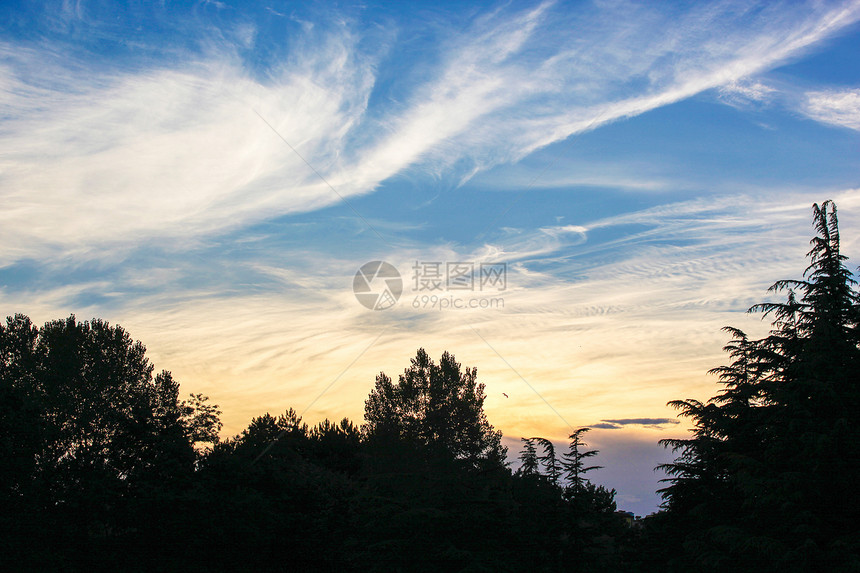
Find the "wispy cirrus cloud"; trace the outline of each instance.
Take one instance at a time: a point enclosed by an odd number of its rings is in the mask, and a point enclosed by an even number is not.
[[[720,87],[718,91],[720,100],[735,107],[742,107],[754,104],[766,104],[772,100],[777,90],[773,87],[758,79],[753,80],[746,78],[741,79]]]
[[[176,64],[153,62],[127,70],[96,67],[79,53],[69,56],[45,46],[4,45],[1,141],[9,151],[2,159],[0,185],[4,207],[0,235],[4,264],[33,257],[95,257],[146,239],[181,244],[282,214],[311,211],[341,201],[278,136],[282,136],[345,197],[368,193],[392,176],[412,169],[432,177],[460,173],[460,179],[498,164],[517,160],[550,143],[621,118],[633,116],[709,89],[738,81],[796,55],[858,19],[857,4],[770,5],[752,12],[730,4],[714,4],[679,14],[668,8],[603,4],[591,12],[545,2],[525,10],[500,9],[477,18],[461,33],[451,33],[438,46],[423,81],[399,90],[402,101],[385,100],[388,87],[376,81],[391,49],[364,49],[361,31],[352,20],[292,42],[296,55],[263,73],[248,69],[236,50],[253,45],[253,30],[216,34],[205,53],[188,54]],[[630,10],[637,14],[619,21],[617,12]],[[277,134],[254,114],[263,116]]]
[[[844,89],[840,90],[812,91],[806,93],[800,111],[813,120],[828,124],[860,131],[860,89]]]
[[[168,241],[181,237],[184,241],[249,224],[269,215],[326,204],[337,197],[254,114],[255,107],[280,110],[275,126],[293,138],[294,143],[323,164],[336,158],[344,133],[363,111],[371,83],[361,65],[345,61],[343,44],[320,51],[283,75],[274,89],[263,89],[228,60],[190,62],[178,70],[159,69],[87,81],[68,74],[56,58],[45,63],[41,80],[52,85],[38,90],[40,97],[31,97],[33,88],[19,79],[7,85],[3,100],[12,111],[0,134],[10,150],[2,159],[0,182],[4,204],[0,236],[5,260],[52,255],[100,256],[90,251],[97,246],[127,247],[145,239]],[[30,66],[39,55],[32,52],[17,53],[13,45],[4,49],[15,70]]]
[[[734,83],[719,89],[719,97],[722,102],[741,108],[753,105],[760,105],[764,106],[776,104],[804,117],[829,126],[835,126],[860,131],[860,89],[852,88],[838,88],[811,90],[805,90],[799,86],[788,84],[784,81],[767,83],[757,80],[753,82]]]

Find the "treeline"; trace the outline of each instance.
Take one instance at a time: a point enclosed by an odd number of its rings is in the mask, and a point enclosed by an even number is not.
[[[671,403],[695,424],[690,439],[665,441],[679,456],[664,468],[669,474],[663,510],[634,529],[616,511],[614,492],[587,480],[596,451],[586,449],[585,428],[573,431],[567,451],[559,453],[551,440],[524,437],[518,470],[512,472],[500,436],[483,413],[485,394],[475,368],[464,368],[447,352],[436,363],[421,349],[396,381],[380,373],[367,400],[361,426],[346,419],[307,426],[292,409],[280,416],[261,415],[236,437],[220,440],[219,410],[200,394],[183,400],[169,372],[155,373],[142,346],[120,327],[98,320],[79,322],[73,316],[37,327],[24,315],[11,316],[0,328],[0,559],[4,569],[83,571],[237,571],[262,568],[279,571],[850,571],[860,569],[857,486],[860,481],[860,443],[856,419],[860,409],[860,308],[856,284],[841,255],[835,209],[830,202],[813,208],[816,231],[804,280],[776,283],[787,292],[787,302],[756,307],[774,318],[772,334],[759,341],[731,328],[730,365],[714,369],[724,387],[711,401],[682,400]]]
[[[72,317],[36,328],[26,316],[16,315],[0,327],[0,365],[3,478],[0,549],[4,562],[23,570],[244,570],[261,567],[283,570],[430,570],[606,569],[621,561],[623,540],[631,532],[615,514],[614,493],[588,483],[582,461],[597,452],[584,450],[578,431],[567,454],[556,458],[551,442],[535,438],[526,440],[523,469],[512,473],[506,461],[506,450],[483,412],[484,390],[475,369],[463,368],[446,352],[437,364],[421,349],[396,383],[381,373],[365,405],[365,422],[359,427],[346,419],[307,426],[292,409],[280,416],[260,415],[238,436],[219,441],[219,411],[200,394],[180,401],[178,385],[167,371],[155,375],[142,347],[121,328],[98,320],[79,322]],[[533,457],[535,440],[549,448]]]

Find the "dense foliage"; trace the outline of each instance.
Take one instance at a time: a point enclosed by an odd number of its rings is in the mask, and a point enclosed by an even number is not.
[[[611,524],[614,535],[627,534],[615,512],[614,492],[593,486],[582,477],[583,467],[568,487],[559,470],[570,463],[557,460],[549,440],[550,456],[541,458],[548,471],[510,472],[500,438],[483,413],[484,389],[474,368],[462,368],[448,352],[436,363],[421,349],[395,384],[382,372],[366,403],[365,424],[359,428],[347,419],[308,427],[292,409],[280,416],[260,415],[239,435],[219,442],[219,412],[200,394],[181,402],[177,384],[168,371],[154,376],[142,345],[132,341],[122,328],[97,320],[80,323],[73,317],[36,328],[26,316],[16,315],[0,326],[0,408],[2,471],[0,553],[7,568],[50,570],[243,570],[258,567],[292,570],[434,571],[443,570],[554,570],[574,560],[595,570],[618,561],[619,555],[602,525]],[[572,451],[573,461],[597,453]],[[588,541],[601,534],[598,551]]]

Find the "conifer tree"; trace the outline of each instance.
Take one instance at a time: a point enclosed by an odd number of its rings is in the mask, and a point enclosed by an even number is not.
[[[537,438],[544,449],[544,454],[538,458],[544,467],[545,475],[550,483],[554,485],[558,485],[563,469],[555,453],[555,449],[553,444],[550,440],[543,438]]]
[[[567,482],[567,488],[573,498],[584,490],[585,485],[588,481],[584,474],[590,471],[601,468],[603,466],[585,466],[585,460],[598,454],[598,450],[581,451],[581,448],[588,446],[582,439],[583,434],[590,430],[589,428],[579,428],[569,435],[570,440],[569,451],[562,456],[564,460],[562,464]]]
[[[860,481],[860,436],[855,421],[860,410],[857,285],[841,253],[836,207],[829,201],[813,206],[813,222],[817,235],[811,240],[810,263],[801,279],[775,282],[770,292],[787,292],[785,302],[766,302],[749,309],[773,318],[771,334],[760,340],[751,340],[740,330],[728,328],[734,339],[725,348],[733,360],[731,365],[714,369],[724,389],[706,403],[690,399],[669,402],[695,423],[691,439],[662,441],[680,454],[675,462],[664,466],[671,484],[662,491],[669,520],[687,551],[687,560],[702,570],[718,570],[729,566],[767,570],[847,570],[860,565],[855,509],[860,503],[855,485]]]
[[[524,444],[523,449],[520,454],[519,459],[522,462],[517,474],[525,476],[539,475],[539,462],[535,445],[536,438],[521,438],[521,440]]]

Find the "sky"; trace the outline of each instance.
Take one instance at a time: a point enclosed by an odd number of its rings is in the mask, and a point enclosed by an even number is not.
[[[185,392],[204,393],[223,410],[224,438],[241,432],[254,416],[295,408],[310,425],[327,418],[362,421],[364,401],[380,371],[396,377],[423,346],[436,360],[447,349],[486,386],[485,410],[515,458],[522,437],[542,436],[563,444],[574,427],[591,426],[586,442],[600,451],[592,480],[616,489],[619,507],[645,516],[659,505],[657,465],[673,459],[656,441],[686,435],[689,427],[666,403],[679,398],[707,399],[720,389],[708,370],[726,362],[727,324],[763,336],[770,325],[745,311],[755,303],[780,298],[766,289],[778,279],[799,278],[806,264],[813,203],[833,199],[839,207],[844,252],[855,270],[860,252],[860,2],[420,2],[135,2],[3,2],[0,13],[0,312],[26,314],[38,323],[69,316],[106,319],[143,342],[155,367],[172,371]]]

